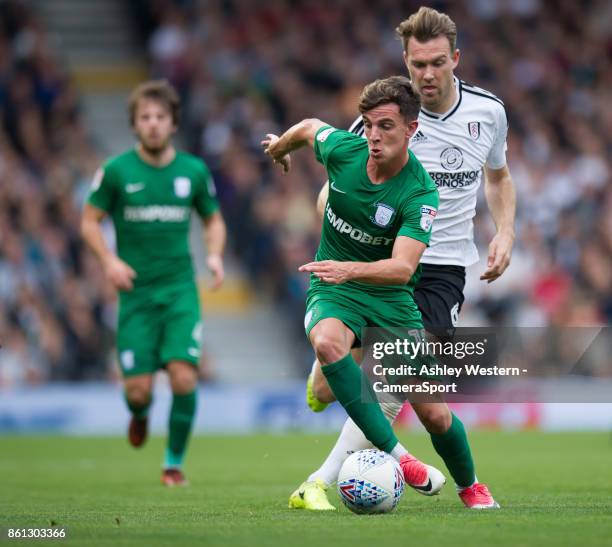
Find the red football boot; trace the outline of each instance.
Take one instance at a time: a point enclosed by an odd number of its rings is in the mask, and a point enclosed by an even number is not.
[[[189,484],[181,470],[177,468],[167,468],[162,471],[162,475],[161,480],[162,484],[169,487],[185,487],[189,485]]]
[[[148,418],[137,418],[132,416],[129,426],[128,433],[128,439],[131,445],[136,448],[141,447],[145,442],[147,438],[148,430]]]
[[[459,497],[468,508],[473,509],[499,509],[500,505],[493,498],[488,488],[485,484],[476,482],[472,486],[461,489],[458,493]]]
[[[400,458],[400,465],[403,471],[406,483],[418,492],[424,495],[429,496],[437,495],[445,484],[446,480],[445,476],[437,469],[420,461],[410,454],[406,454]]]

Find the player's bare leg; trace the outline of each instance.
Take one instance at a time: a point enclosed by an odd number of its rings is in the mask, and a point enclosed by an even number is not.
[[[124,379],[125,398],[129,409],[132,415],[128,430],[128,439],[131,445],[136,448],[140,447],[146,442],[148,431],[148,411],[151,403],[153,376],[149,374],[130,376]]]
[[[166,367],[169,375],[173,396],[173,400],[169,420],[169,434],[162,475],[162,483],[167,486],[188,486],[187,481],[182,470],[182,466],[195,415],[196,407],[197,369],[193,364],[182,361],[170,361]]]

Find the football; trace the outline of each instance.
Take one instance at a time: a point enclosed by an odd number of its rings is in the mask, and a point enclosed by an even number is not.
[[[339,495],[345,505],[354,513],[361,514],[387,513],[394,509],[402,496],[405,484],[402,471],[398,463],[389,455],[384,452],[374,449],[368,449],[353,453],[346,459],[340,470],[337,481],[337,487]]]

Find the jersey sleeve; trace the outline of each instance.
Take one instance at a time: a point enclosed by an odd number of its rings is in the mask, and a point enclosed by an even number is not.
[[[497,110],[495,139],[487,157],[486,166],[492,169],[500,169],[506,165],[506,157],[508,124],[505,109],[500,104]]]
[[[343,148],[343,145],[353,142],[356,138],[355,134],[329,126],[323,126],[316,133],[314,144],[314,149],[317,160],[327,168],[335,161],[338,156],[337,152]]]
[[[439,203],[439,197],[437,189],[434,188],[412,197],[405,205],[402,212],[402,223],[397,235],[409,237],[429,245],[432,226],[437,214]]]
[[[194,206],[198,213],[203,219],[211,215],[219,209],[219,204],[216,195],[216,190],[213,178],[207,166],[202,161],[200,175],[194,197]]]
[[[94,175],[92,182],[90,192],[86,202],[108,213],[112,212],[117,194],[117,182],[112,167],[107,164],[99,168]]]

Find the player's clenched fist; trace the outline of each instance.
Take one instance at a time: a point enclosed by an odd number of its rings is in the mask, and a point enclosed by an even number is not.
[[[129,291],[133,288],[133,284],[132,280],[136,277],[136,272],[126,263],[114,255],[110,255],[105,261],[104,264],[105,274],[117,290]]]

